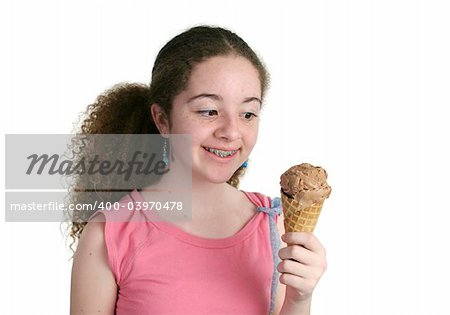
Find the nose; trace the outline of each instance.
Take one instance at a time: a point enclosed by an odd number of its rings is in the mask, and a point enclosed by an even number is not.
[[[238,117],[234,117],[234,115],[227,114],[223,116],[222,116],[216,129],[215,134],[216,137],[229,142],[234,141],[241,138],[241,133],[239,127]]]

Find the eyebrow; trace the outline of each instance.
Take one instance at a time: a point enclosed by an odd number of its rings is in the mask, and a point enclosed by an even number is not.
[[[187,103],[189,103],[197,99],[204,98],[210,98],[217,101],[220,100],[222,100],[222,96],[221,98],[220,96],[215,94],[202,93],[188,99]]]
[[[255,101],[259,103],[261,106],[262,104],[262,103],[261,99],[260,99],[256,97],[249,97],[245,99],[244,102],[245,103],[247,103]]]
[[[203,93],[202,93],[188,99],[187,103],[189,103],[197,99],[206,98],[210,98],[216,101],[220,101],[224,99],[220,96],[215,94]],[[262,105],[262,101],[259,98],[255,97],[247,97],[249,98],[245,98],[243,103],[249,103],[255,101]]]

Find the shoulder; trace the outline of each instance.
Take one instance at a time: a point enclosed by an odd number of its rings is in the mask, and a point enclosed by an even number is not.
[[[277,219],[282,213],[281,201],[279,197],[272,198],[264,194],[257,192],[253,192],[241,191],[246,195],[249,200],[258,207],[258,211],[261,211],[266,213],[273,217],[277,220]]]
[[[140,247],[142,243],[149,241],[154,232],[150,221],[142,211],[138,211],[133,205],[137,202],[132,194],[123,197],[115,208],[110,210],[98,210],[86,227],[89,231],[82,231],[87,233],[86,237],[95,238],[94,242],[101,241],[106,251],[106,259],[118,285],[126,278],[129,262],[132,261],[133,253]]]
[[[96,217],[85,225],[81,234],[78,246],[77,247],[77,253],[93,250],[101,252],[105,246],[105,240],[104,236],[105,222],[101,219],[99,215],[96,215]]]
[[[73,261],[71,291],[71,313],[75,314],[84,310],[101,310],[107,313],[113,312],[116,299],[117,287],[115,279],[108,262],[108,256],[105,244],[104,233],[105,222],[91,221],[84,227]],[[98,292],[103,292],[99,297]]]
[[[96,266],[101,268],[108,269],[112,273],[110,266],[110,262],[108,258],[108,253],[107,244],[105,236],[105,231],[106,221],[104,216],[96,214],[94,218],[86,224],[81,234],[79,242],[74,258],[74,266],[77,259],[79,265],[85,264],[87,260],[94,261]]]
[[[270,197],[258,192],[240,191],[245,194],[248,199],[257,206],[260,207],[270,207],[271,205],[271,201],[272,199]]]

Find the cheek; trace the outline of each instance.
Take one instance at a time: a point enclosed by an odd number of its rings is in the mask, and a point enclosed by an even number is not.
[[[200,146],[205,145],[205,139],[209,139],[207,138],[210,137],[210,133],[208,130],[201,128],[196,127],[190,134],[193,148],[194,147],[197,147],[197,149],[200,149]]]
[[[247,138],[246,136],[247,141],[247,145],[251,150],[254,147],[257,141],[258,137],[258,126],[255,127],[249,130],[248,134],[247,132]]]
[[[196,130],[195,125],[190,117],[185,115],[186,114],[180,113],[182,114],[174,115],[172,118],[172,124],[171,133],[180,134],[194,134]]]

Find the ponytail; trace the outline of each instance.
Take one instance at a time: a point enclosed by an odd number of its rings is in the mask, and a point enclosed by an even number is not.
[[[158,134],[159,132],[151,117],[149,110],[149,88],[146,84],[132,83],[119,83],[98,96],[94,103],[88,106],[85,119],[81,126],[81,132],[84,134]]]
[[[71,153],[74,164],[91,154],[95,145],[95,137],[88,135],[105,134],[160,134],[152,118],[149,108],[149,88],[146,84],[132,83],[118,83],[98,96],[93,104],[89,105],[85,113],[80,118],[81,124],[71,141],[69,149]],[[73,174],[71,183],[69,187],[68,204],[95,204],[96,200],[113,203],[121,199],[128,191],[114,191],[113,187],[125,187],[119,182],[123,179],[119,176],[103,176],[99,174],[84,176]],[[73,211],[68,218],[70,231],[69,235],[72,241],[69,247],[74,252],[74,247],[90,217],[94,215],[97,209],[90,211]],[[110,156],[124,155],[125,160],[129,142],[118,140]],[[148,177],[148,182],[138,182],[132,178],[128,184],[138,188],[151,184],[154,178]],[[92,191],[84,188],[89,187],[95,187],[94,183],[101,180],[103,188],[107,186],[109,190]],[[157,148],[152,148],[152,152],[156,152],[160,158],[162,154],[162,136],[161,143],[156,142]]]

